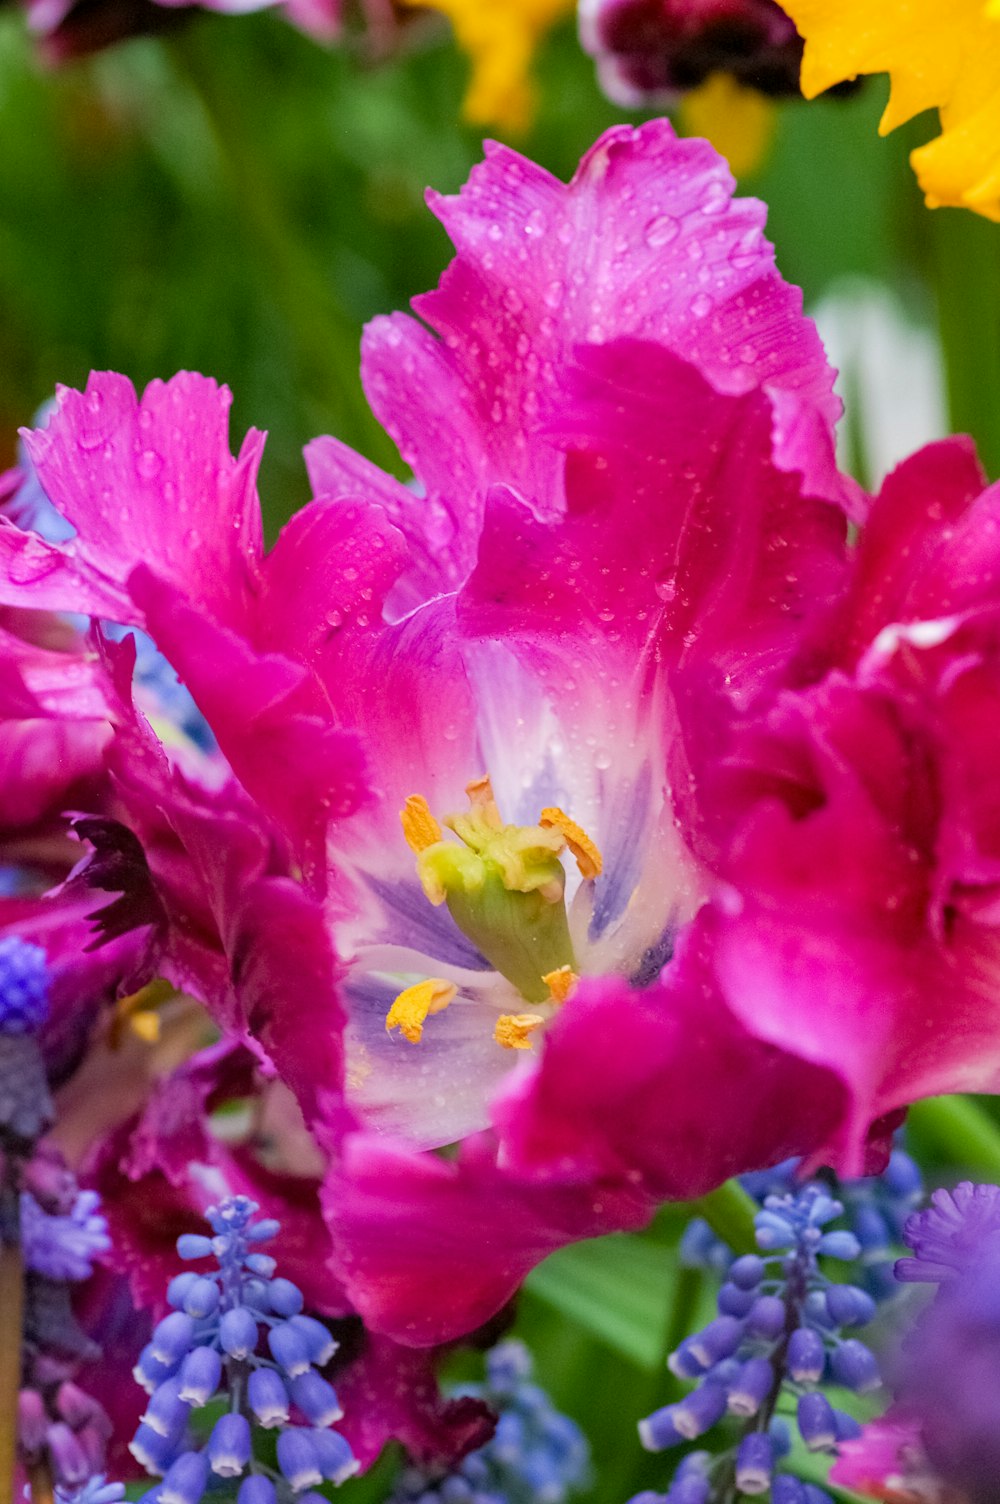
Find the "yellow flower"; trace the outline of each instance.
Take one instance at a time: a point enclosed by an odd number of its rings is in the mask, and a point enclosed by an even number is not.
[[[737,178],[747,175],[760,165],[767,151],[773,133],[774,107],[772,101],[754,89],[744,87],[729,74],[714,73],[702,84],[684,97],[679,108],[680,124],[685,135],[705,137],[725,157]]]
[[[458,44],[468,53],[472,64],[472,79],[464,104],[465,117],[476,125],[495,125],[513,133],[524,129],[530,122],[534,106],[534,93],[529,76],[534,51],[544,35],[557,21],[574,10],[574,0],[404,0],[408,4],[437,10],[450,17]]]
[[[879,128],[883,135],[927,108],[938,108],[942,134],[912,154],[911,161],[929,206],[964,206],[1000,222],[1000,0],[838,0],[781,0],[806,42],[802,73],[802,91],[809,99],[837,82],[861,73],[890,72],[891,96]]]

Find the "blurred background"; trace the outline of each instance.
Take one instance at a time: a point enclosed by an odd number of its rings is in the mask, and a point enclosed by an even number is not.
[[[168,35],[138,40],[53,72],[39,62],[18,7],[0,10],[0,469],[15,460],[16,433],[60,383],[81,385],[92,367],[122,370],[138,385],[187,366],[226,381],[235,393],[234,448],[247,425],[269,430],[261,494],[270,535],[308,497],[300,447],[318,433],[332,432],[398,472],[398,457],[367,414],[358,378],[358,342],[365,319],[396,308],[435,283],[449,255],[445,236],[422,202],[426,186],[455,192],[481,153],[481,135],[460,122],[469,69],[444,23],[413,26],[394,55],[373,61],[357,46],[322,47],[269,11],[240,17],[197,14]],[[767,200],[780,268],[803,289],[841,373],[849,413],[843,429],[843,462],[868,484],[918,444],[956,427],[974,433],[991,476],[1000,474],[1000,241],[995,227],[959,211],[926,212],[905,160],[932,125],[876,136],[886,88],[878,79],[846,99],[780,105],[770,152],[739,186]],[[632,1422],[671,1396],[662,1361],[681,1333],[670,1331],[673,1309],[689,1320],[692,1273],[678,1273],[673,1255],[684,1215],[668,1209],[650,1233],[570,1248],[533,1274],[517,1320],[555,1401],[582,1422],[594,1446],[597,1470],[592,1498],[610,1503],[663,1478],[663,1461],[640,1455]],[[597,134],[624,114],[602,98],[571,21],[552,33],[538,57],[539,109],[531,130],[514,144],[565,179]],[[967,1159],[940,1171],[1000,1177],[1000,1134],[984,1111],[970,1121]],[[385,1468],[346,1487],[356,1503],[385,1496]],[[937,1149],[915,1110],[916,1145],[933,1165]]]

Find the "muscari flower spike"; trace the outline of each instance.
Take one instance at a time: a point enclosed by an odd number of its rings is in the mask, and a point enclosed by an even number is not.
[[[841,1331],[862,1327],[874,1316],[875,1301],[860,1285],[832,1283],[818,1265],[820,1255],[844,1261],[856,1260],[862,1252],[858,1238],[847,1229],[824,1229],[845,1211],[824,1186],[813,1183],[794,1193],[768,1195],[754,1223],[759,1252],[732,1260],[718,1297],[718,1316],[702,1330],[684,1340],[668,1361],[676,1377],[698,1382],[683,1400],[663,1407],[639,1423],[640,1440],[648,1450],[659,1451],[697,1439],[729,1414],[743,1424],[737,1444],[722,1453],[693,1452],[681,1462],[666,1495],[642,1494],[631,1504],[652,1504],[661,1497],[673,1504],[704,1504],[730,1496],[733,1489],[751,1496],[771,1491],[772,1504],[829,1504],[825,1491],[776,1470],[792,1446],[790,1428],[777,1409],[794,1400],[798,1431],[808,1451],[833,1453],[839,1443],[860,1434],[855,1418],[834,1408],[819,1387],[827,1380],[862,1394],[881,1383],[874,1355],[858,1339]]]
[[[898,1279],[906,1277],[895,1263],[895,1249],[907,1240],[905,1230],[923,1195],[923,1180],[920,1168],[899,1142],[895,1145],[886,1168],[881,1174],[839,1182],[835,1191],[844,1208],[844,1220],[861,1247],[859,1281],[878,1302],[899,1294]],[[702,1218],[696,1218],[687,1224],[681,1244],[681,1259],[687,1266],[700,1268],[724,1278],[735,1255]],[[769,1170],[740,1176],[741,1187],[762,1204],[769,1194],[790,1194],[795,1186],[799,1160],[790,1159]]]
[[[588,1483],[590,1467],[588,1443],[577,1425],[568,1417],[556,1411],[546,1393],[532,1381],[531,1355],[522,1343],[511,1338],[487,1353],[485,1383],[467,1386],[460,1392],[481,1398],[499,1413],[496,1431],[491,1440],[444,1475],[413,1466],[402,1471],[388,1504],[563,1504]]]
[[[171,1281],[166,1296],[173,1310],[158,1323],[137,1364],[134,1374],[150,1398],[129,1450],[160,1481],[145,1497],[149,1504],[194,1504],[218,1480],[238,1480],[237,1504],[287,1504],[296,1495],[311,1504],[321,1497],[311,1492],[325,1482],[338,1485],[358,1470],[348,1442],[331,1427],[342,1416],[333,1387],[317,1371],[330,1360],[337,1346],[324,1324],[302,1313],[303,1297],[297,1285],[275,1275],[275,1261],[259,1249],[279,1231],[279,1224],[271,1219],[254,1220],[259,1206],[239,1195],[206,1212],[214,1237],[188,1233],[177,1240],[182,1260],[216,1259],[219,1268],[204,1275],[186,1270]],[[228,1406],[215,1422],[203,1446],[194,1441],[188,1428],[191,1412],[221,1398]],[[277,1470],[257,1460],[252,1447],[256,1432],[276,1429]]]

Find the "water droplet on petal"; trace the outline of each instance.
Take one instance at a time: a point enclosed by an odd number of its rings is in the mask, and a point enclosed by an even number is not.
[[[691,306],[691,310],[695,317],[702,318],[706,317],[711,311],[713,305],[710,296],[706,293],[699,293],[692,301]]]
[[[650,220],[645,229],[645,236],[646,244],[651,248],[655,249],[665,246],[675,239],[679,232],[680,225],[677,219],[668,215],[662,215]]]
[[[161,470],[163,465],[163,459],[155,450],[147,449],[141,452],[136,463],[136,469],[140,478],[146,480],[154,480]]]

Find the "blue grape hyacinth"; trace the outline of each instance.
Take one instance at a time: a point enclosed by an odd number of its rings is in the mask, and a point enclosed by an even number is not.
[[[304,1504],[317,1504],[321,1496],[310,1492],[326,1482],[338,1485],[358,1470],[348,1442],[332,1428],[342,1415],[334,1389],[320,1372],[338,1346],[323,1323],[302,1313],[303,1297],[296,1284],[275,1275],[275,1261],[260,1249],[280,1228],[275,1220],[254,1220],[259,1207],[240,1195],[206,1212],[214,1235],[187,1234],[177,1240],[182,1260],[214,1259],[219,1267],[203,1275],[189,1270],[174,1277],[166,1294],[173,1311],[159,1322],[138,1361],[134,1374],[150,1398],[130,1449],[139,1462],[162,1480],[143,1497],[151,1504],[196,1504],[211,1487],[233,1479],[238,1504],[285,1504],[298,1495]],[[202,1445],[192,1440],[191,1413],[221,1399],[226,1405]],[[259,1431],[276,1431],[276,1469],[255,1458],[254,1441]]]
[[[648,1450],[658,1451],[690,1443],[728,1417],[740,1424],[734,1445],[720,1453],[694,1452],[682,1459],[666,1495],[642,1494],[631,1504],[706,1504],[734,1496],[771,1493],[772,1504],[831,1504],[825,1491],[778,1470],[791,1445],[791,1429],[777,1408],[793,1406],[800,1439],[809,1451],[834,1453],[839,1443],[860,1434],[856,1419],[831,1405],[821,1386],[828,1381],[862,1394],[880,1386],[880,1376],[874,1354],[850,1332],[866,1325],[876,1311],[872,1295],[858,1285],[832,1282],[819,1266],[819,1255],[846,1262],[858,1259],[863,1249],[854,1231],[827,1227],[845,1211],[823,1185],[811,1184],[796,1193],[767,1195],[754,1223],[759,1252],[733,1259],[718,1295],[718,1315],[700,1331],[685,1339],[668,1360],[672,1373],[697,1385],[683,1400],[663,1407],[639,1423],[640,1440]]]
[[[403,1470],[389,1504],[563,1504],[588,1483],[590,1469],[589,1450],[583,1434],[573,1420],[557,1411],[545,1391],[532,1381],[532,1359],[523,1343],[510,1338],[487,1353],[485,1383],[465,1386],[461,1392],[484,1399],[499,1414],[495,1434],[487,1444],[469,1455],[445,1475],[417,1467]]]

